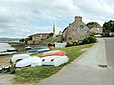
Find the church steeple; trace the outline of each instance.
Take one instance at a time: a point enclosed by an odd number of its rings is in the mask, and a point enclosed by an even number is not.
[[[55,37],[55,24],[53,24],[53,33]]]

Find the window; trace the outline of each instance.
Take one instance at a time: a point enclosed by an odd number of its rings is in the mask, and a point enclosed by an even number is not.
[[[85,27],[82,25],[79,27],[82,29]]]

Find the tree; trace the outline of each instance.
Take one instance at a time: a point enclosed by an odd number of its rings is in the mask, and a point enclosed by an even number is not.
[[[25,42],[26,45],[27,43],[29,39],[30,38],[24,38],[18,41],[23,42]]]
[[[24,38],[19,40],[20,42],[24,42],[26,40]]]
[[[32,40],[32,35],[30,35],[29,37],[28,35],[28,40]]]
[[[104,33],[106,30],[111,30],[109,31],[114,32],[114,21],[112,20],[109,21],[104,23],[103,25],[103,29]]]
[[[55,34],[53,33],[51,33],[50,32],[49,37],[51,37]]]
[[[27,38],[25,38],[25,43],[26,45],[29,39]]]
[[[100,24],[99,24],[96,22],[90,22],[88,23],[87,24],[88,28],[91,28],[89,29],[94,28],[100,28],[101,27]]]

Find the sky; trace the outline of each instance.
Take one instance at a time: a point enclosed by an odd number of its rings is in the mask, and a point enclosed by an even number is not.
[[[70,24],[68,23],[72,23],[74,21],[74,17],[77,16],[82,16],[83,20],[83,22],[87,23],[90,22],[97,22],[102,26],[104,22],[106,22],[110,20],[114,20],[114,0],[0,0],[0,38],[24,38],[30,35],[37,33],[48,33],[52,32],[52,28],[54,23],[56,27],[56,34],[60,31],[64,31],[62,30]]]

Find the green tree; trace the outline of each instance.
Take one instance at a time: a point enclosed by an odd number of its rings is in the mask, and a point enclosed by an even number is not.
[[[101,27],[100,24],[99,24],[96,22],[90,22],[88,23],[87,24],[88,28],[91,28],[89,29],[94,28],[100,28]]]
[[[32,40],[32,35],[30,35],[29,37],[28,35],[28,40]]]
[[[103,25],[103,29],[104,33],[106,30],[111,30],[109,31],[114,32],[114,21],[112,20],[109,21],[104,23]]]
[[[51,33],[50,32],[49,37],[51,37],[55,34]]]
[[[20,42],[24,42],[26,40],[24,38],[19,40]]]
[[[30,38],[25,38],[25,44],[27,44],[27,43],[29,39]]]

